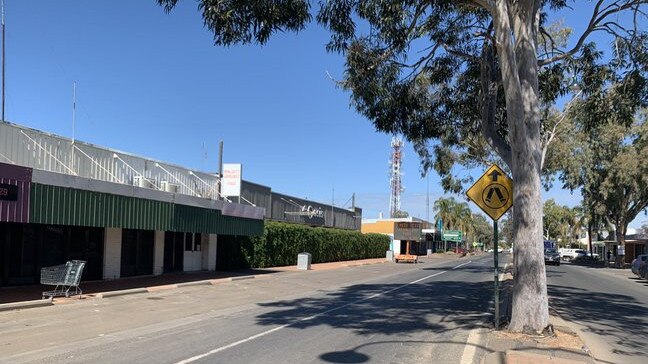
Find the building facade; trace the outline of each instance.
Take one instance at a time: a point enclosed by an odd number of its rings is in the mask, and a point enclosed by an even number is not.
[[[82,280],[116,279],[124,277],[162,274],[166,272],[208,270],[217,270],[218,240],[236,236],[255,236],[263,233],[264,219],[269,219],[340,228],[359,229],[361,209],[352,211],[328,207],[322,204],[272,192],[270,188],[243,180],[241,200],[219,198],[218,191],[219,178],[217,174],[195,171],[183,167],[69,139],[13,124],[0,122],[0,286],[39,283],[41,267],[61,264],[74,258],[87,261]]]
[[[435,230],[431,228],[431,224],[424,220],[412,217],[406,218],[368,219],[362,221],[361,231],[364,233],[376,233],[388,235],[391,239],[390,248],[396,255],[405,253],[405,241],[413,242],[410,247],[411,254],[422,255],[427,254],[428,248],[435,252],[435,239],[434,241]]]

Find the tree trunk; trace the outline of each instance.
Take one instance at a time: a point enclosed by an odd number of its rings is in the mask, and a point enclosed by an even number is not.
[[[588,223],[588,243],[589,247],[590,255],[593,260],[594,257],[593,251],[592,236],[592,224],[590,223]]]
[[[541,186],[541,155],[542,147],[540,114],[538,104],[538,71],[535,42],[537,30],[537,3],[533,1],[522,1],[510,6],[507,1],[497,1],[494,17],[497,43],[505,94],[512,158],[511,168],[514,182],[513,199],[513,240],[515,244],[514,261],[515,270],[512,303],[512,314],[509,330],[536,333],[542,331],[549,323],[547,290],[543,248]]]
[[[617,245],[623,247],[625,251],[625,237],[627,228],[627,224],[623,221],[619,221],[615,227],[616,231],[615,230]],[[615,258],[615,266],[618,268],[623,268],[625,260],[625,255],[621,256],[617,251]]]

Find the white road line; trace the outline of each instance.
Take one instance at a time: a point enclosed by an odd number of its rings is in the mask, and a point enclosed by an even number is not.
[[[480,331],[481,329],[478,328],[471,330],[467,339],[466,344],[459,364],[469,364],[473,363],[473,360],[476,352],[477,346],[479,343]]]
[[[236,346],[270,334],[300,322],[310,320],[315,318],[351,305],[377,297],[425,280],[448,272],[449,271],[445,270],[416,280],[392,289],[378,293],[334,308],[314,315],[299,319],[291,323],[285,324],[263,332],[235,342],[189,358],[178,362],[175,364],[187,364]],[[466,262],[450,269],[453,270],[472,262],[472,261]]]
[[[453,267],[452,270],[453,270],[460,267],[468,264],[472,262],[473,261],[470,261],[466,262],[457,266]]]

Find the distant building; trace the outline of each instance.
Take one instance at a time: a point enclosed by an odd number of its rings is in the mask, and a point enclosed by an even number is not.
[[[415,243],[410,247],[412,254],[422,255],[426,254],[428,249],[435,251],[434,240],[434,230],[429,222],[415,217],[409,217],[405,218],[371,219],[363,219],[361,230],[364,233],[378,233],[390,236],[391,240],[390,249],[397,255],[405,252],[405,246],[404,239],[400,239],[401,236],[410,236],[406,239]],[[399,228],[399,223],[415,223],[416,229],[416,236],[411,236],[412,232],[401,235],[402,228]]]

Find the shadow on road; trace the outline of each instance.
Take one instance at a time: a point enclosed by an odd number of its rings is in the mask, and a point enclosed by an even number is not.
[[[483,351],[483,355],[495,352],[496,351],[483,345],[473,344],[460,341],[427,341],[405,340],[394,340],[392,341],[378,341],[362,344],[347,350],[328,352],[320,355],[319,358],[323,361],[333,363],[364,363],[370,361],[371,357],[361,352],[365,348],[369,346],[380,345],[427,345],[460,346],[460,347],[471,346]],[[569,353],[567,354],[588,357],[581,352],[560,348],[541,348],[534,346],[519,346],[514,349],[519,352],[530,352],[538,354],[549,354],[554,355],[558,352]],[[500,362],[504,362],[505,352],[500,351]],[[609,363],[605,361],[600,361],[603,363]]]
[[[624,349],[615,349],[614,353],[631,356],[646,356],[646,344],[648,337],[648,308],[631,296],[588,291],[577,287],[570,287],[554,285],[548,285],[550,297],[550,305],[559,312],[565,319],[581,324],[589,331],[606,337],[620,347]]]
[[[259,304],[266,307],[277,309],[257,316],[257,322],[262,325],[272,326],[289,324],[294,328],[308,328],[322,325],[334,328],[350,329],[361,335],[383,334],[394,335],[425,331],[440,332],[460,328],[468,330],[478,327],[491,327],[492,317],[487,314],[491,308],[489,302],[492,292],[492,282],[434,281],[404,286],[397,284],[358,284],[318,297],[310,297]]]

